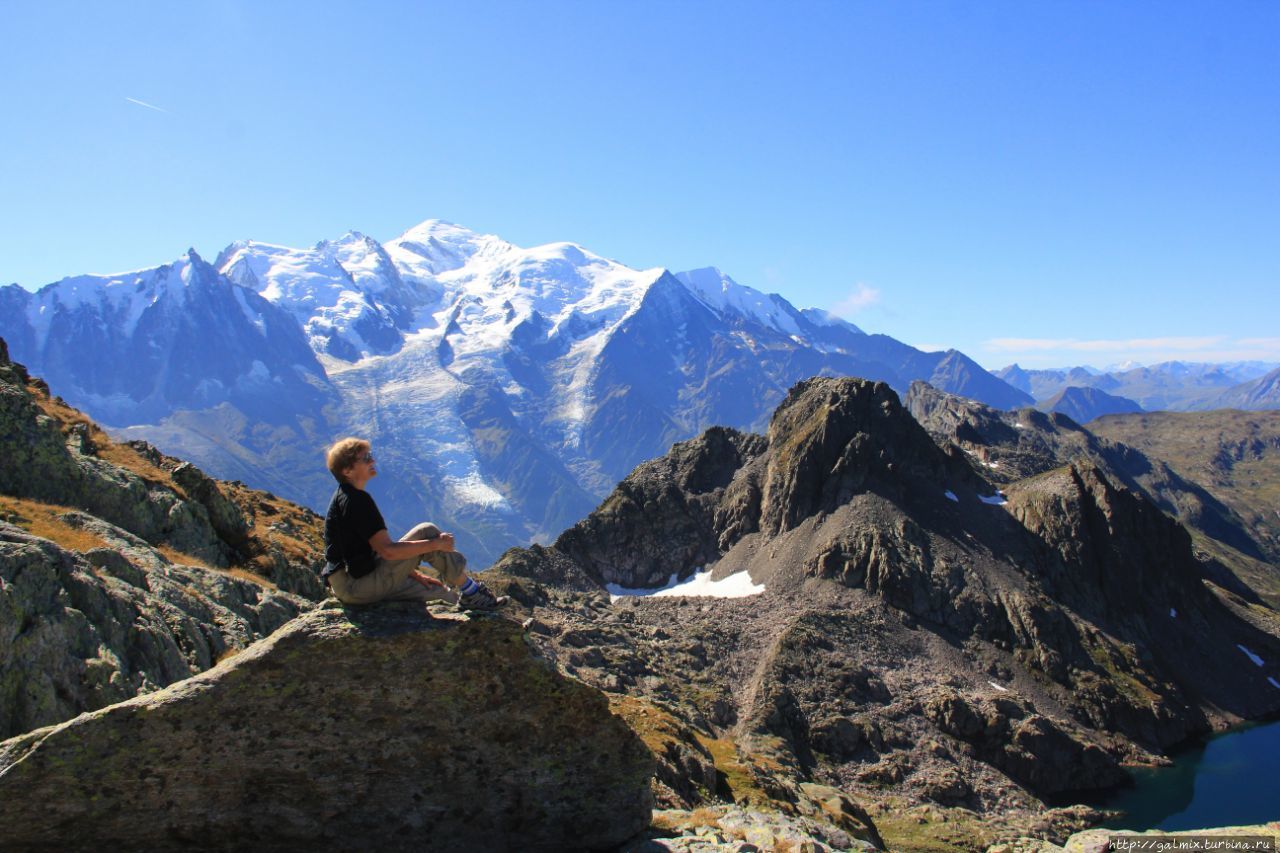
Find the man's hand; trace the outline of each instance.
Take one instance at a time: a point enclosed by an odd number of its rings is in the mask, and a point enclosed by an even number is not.
[[[434,577],[416,571],[410,573],[409,577],[426,587],[431,588],[442,588],[445,586],[442,581]]]
[[[451,552],[455,550],[454,537],[451,533],[441,533],[441,535],[429,541],[433,543],[435,551]]]

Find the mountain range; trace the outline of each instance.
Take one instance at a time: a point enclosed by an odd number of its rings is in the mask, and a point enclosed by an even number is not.
[[[1251,410],[1280,409],[1280,364],[1253,361],[1217,364],[1170,361],[1149,366],[1125,365],[1105,371],[1080,366],[1056,369],[1027,370],[1013,363],[994,374],[1035,398],[1041,409],[1066,413],[1081,423],[1103,415],[1142,411],[1199,411],[1228,408]]]
[[[492,561],[505,546],[546,538],[585,515],[635,465],[714,424],[759,430],[795,380],[816,375],[855,375],[886,382],[902,394],[914,379],[1003,409],[1030,404],[1031,396],[992,375],[958,350],[924,353],[885,335],[870,334],[821,310],[797,309],[781,297],[742,286],[713,267],[685,272],[632,269],[569,242],[526,248],[432,219],[385,243],[354,232],[303,250],[249,241],[230,244],[211,265],[192,250],[170,264],[124,274],[71,276],[33,293],[15,285],[0,288],[0,331],[15,355],[121,438],[146,440],[222,478],[237,479],[315,508],[323,508],[334,485],[320,459],[326,444],[347,433],[371,439],[383,473],[372,487],[393,531],[427,518],[453,530],[478,566]]]
[[[520,849],[566,849],[565,833],[619,853],[655,849],[644,839],[613,846],[645,825],[680,849],[758,849],[980,851],[1018,839],[1019,848],[1049,851],[1105,816],[1079,799],[1127,780],[1126,764],[1166,764],[1165,753],[1192,738],[1280,710],[1275,538],[1244,513],[1273,493],[1276,419],[1229,412],[1103,419],[1127,440],[1169,455],[1186,477],[1153,455],[1032,407],[1005,412],[913,382],[904,405],[885,383],[819,376],[792,387],[759,435],[717,426],[640,465],[552,545],[510,549],[485,579],[512,599],[506,618],[423,611],[420,605],[344,608],[331,602],[277,628],[318,599],[321,518],[312,512],[206,474],[137,440],[119,444],[9,357],[0,343],[0,597],[0,715],[1,845],[29,848],[151,847],[215,835],[230,845],[283,850],[327,842],[415,850],[455,811],[456,778],[470,784],[460,827],[502,825]],[[331,776],[333,750],[358,756],[346,778],[382,780],[353,812]],[[459,749],[420,720],[476,732],[479,744]],[[354,750],[340,717],[354,706],[371,716]],[[388,731],[415,748],[382,751]],[[537,733],[513,753],[508,739],[527,728]],[[53,791],[63,794],[52,811],[35,807]]]

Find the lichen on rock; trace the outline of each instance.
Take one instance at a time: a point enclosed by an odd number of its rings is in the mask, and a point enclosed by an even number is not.
[[[619,845],[649,824],[653,760],[641,740],[613,715],[601,693],[563,676],[533,654],[516,624],[498,617],[472,618],[406,604],[346,609],[336,605],[313,610],[214,669],[166,689],[0,743],[0,847],[99,850],[105,846],[152,850],[212,842],[223,849],[279,850],[313,846],[336,850],[596,849]]]

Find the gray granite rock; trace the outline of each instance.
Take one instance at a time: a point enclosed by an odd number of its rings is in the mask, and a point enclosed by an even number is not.
[[[653,760],[641,741],[610,710],[602,694],[558,673],[532,653],[517,624],[505,619],[430,613],[420,605],[385,605],[349,610],[336,606],[316,609],[212,670],[170,687],[0,744],[0,847],[7,849],[170,849],[198,845],[201,849],[454,850],[552,850],[608,848],[638,834],[650,821]]]

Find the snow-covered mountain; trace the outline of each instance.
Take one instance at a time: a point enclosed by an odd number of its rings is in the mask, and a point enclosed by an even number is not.
[[[70,277],[32,294],[15,286],[0,289],[0,330],[12,352],[74,403],[129,437],[145,438],[219,476],[238,478],[322,509],[333,487],[320,457],[326,443],[343,434],[365,435],[374,443],[382,474],[372,487],[394,532],[427,517],[459,533],[462,546],[482,565],[509,546],[556,533],[585,514],[632,467],[715,423],[759,429],[793,382],[814,375],[856,375],[886,381],[903,392],[915,378],[1001,408],[1026,405],[1032,401],[957,351],[923,353],[884,335],[871,335],[821,310],[798,310],[784,299],[739,284],[713,267],[673,275],[665,269],[635,270],[566,242],[526,248],[433,219],[384,244],[354,232],[305,250],[247,241],[229,245],[211,266],[191,252],[174,264],[124,275]]]
[[[298,407],[319,405],[328,386],[324,371],[293,318],[271,301],[248,289],[235,286],[192,250],[173,263],[151,269],[114,275],[85,275],[65,279],[34,294],[14,285],[0,289],[0,331],[11,343],[12,351],[28,359],[57,385],[57,392],[111,424],[145,423],[183,409],[203,409],[229,402],[257,419],[274,420],[277,399],[288,398]]]

